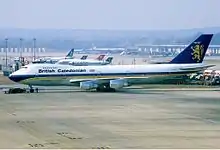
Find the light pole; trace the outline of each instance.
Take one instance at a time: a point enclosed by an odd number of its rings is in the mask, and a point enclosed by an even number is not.
[[[5,61],[6,65],[6,71],[8,68],[8,63],[7,58],[8,60],[7,56],[8,58],[7,54],[8,48],[8,38],[5,38],[5,56],[6,58],[5,59],[6,63]]]
[[[22,51],[23,51],[22,47],[22,43],[23,39],[21,37],[20,40],[20,61],[22,58]]]
[[[33,38],[33,53],[34,57],[33,55],[33,60],[37,59],[36,58],[35,50],[36,48],[36,38]]]

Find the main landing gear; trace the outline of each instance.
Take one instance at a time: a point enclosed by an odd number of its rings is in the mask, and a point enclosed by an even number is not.
[[[30,93],[34,93],[34,92],[38,93],[38,88],[36,88],[34,89],[30,84],[29,87],[30,88],[29,91]]]
[[[116,89],[112,88],[111,89],[109,85],[104,85],[106,86],[98,87],[97,86],[96,91],[99,92],[116,92]]]

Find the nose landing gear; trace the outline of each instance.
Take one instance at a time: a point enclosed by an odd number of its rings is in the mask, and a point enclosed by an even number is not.
[[[38,88],[36,88],[34,89],[30,84],[29,87],[30,88],[29,91],[30,93],[34,93],[34,92],[38,93]]]
[[[34,93],[34,89],[31,88],[29,91],[31,92],[29,93]]]

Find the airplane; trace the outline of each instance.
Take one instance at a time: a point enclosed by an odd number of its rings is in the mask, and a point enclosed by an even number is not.
[[[75,48],[71,49],[65,57],[50,57],[40,58],[33,61],[32,63],[54,63],[62,59],[69,59],[73,58],[74,49]],[[85,55],[84,57],[81,58],[85,59]],[[87,55],[86,58],[88,57]]]
[[[80,65],[82,66],[83,64],[86,65],[89,63],[87,62],[92,63],[93,63],[94,66],[95,64],[100,65],[102,63],[104,64],[105,63],[107,64],[108,62],[109,60],[106,61],[102,61],[105,56],[105,55],[102,54],[97,57],[98,58],[92,59],[87,59],[88,55],[81,56],[83,57],[79,59],[74,58],[70,59],[62,59],[56,62],[58,64],[68,64],[68,66],[71,62],[73,66],[74,61],[75,63],[75,65]],[[109,61],[113,61],[111,60]],[[109,62],[110,64],[111,62]]]
[[[100,61],[100,57],[98,60],[98,58],[94,60],[94,59],[85,60],[77,59],[66,59],[58,61],[56,64],[70,65],[77,66],[93,66],[102,65],[106,65],[111,64],[111,63],[113,59],[113,57],[109,57],[105,60],[103,60],[101,59]]]
[[[88,59],[88,55],[84,55],[79,59],[77,59],[73,57],[68,56],[68,53],[66,57],[57,57],[53,58],[55,57],[51,58],[53,59],[49,58],[42,60],[38,61],[40,60],[31,62],[34,63],[46,63],[53,64],[61,61],[62,63],[67,64],[68,61],[73,60],[73,59],[81,62],[81,60],[88,60],[87,57]],[[94,60],[102,60],[105,56],[106,55],[100,55]]]
[[[9,75],[9,79],[13,81],[28,85],[30,88],[30,92],[33,93],[34,91],[33,86],[76,86],[80,87],[80,89],[88,91],[95,89],[97,92],[110,91],[115,91],[122,88],[134,85],[149,84],[162,84],[167,82],[171,84],[174,83],[176,84],[176,79],[183,80],[184,75],[187,75],[201,71],[213,66],[215,65],[207,65],[202,63],[206,52],[212,38],[214,34],[202,34],[193,42],[167,64],[156,64],[134,65],[112,65],[90,66],[77,66],[54,64],[30,64],[25,66]]]

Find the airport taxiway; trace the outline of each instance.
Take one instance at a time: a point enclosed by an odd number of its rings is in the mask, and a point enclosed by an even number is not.
[[[77,92],[73,90],[59,91],[48,90],[40,93],[24,94],[11,94],[11,95],[0,93],[0,148],[30,148],[34,147],[43,148],[133,148],[220,148],[220,92],[219,87],[212,91],[210,87],[208,91],[204,90],[186,90],[182,89],[176,90],[158,90],[154,89],[148,90],[131,89],[116,93]]]

